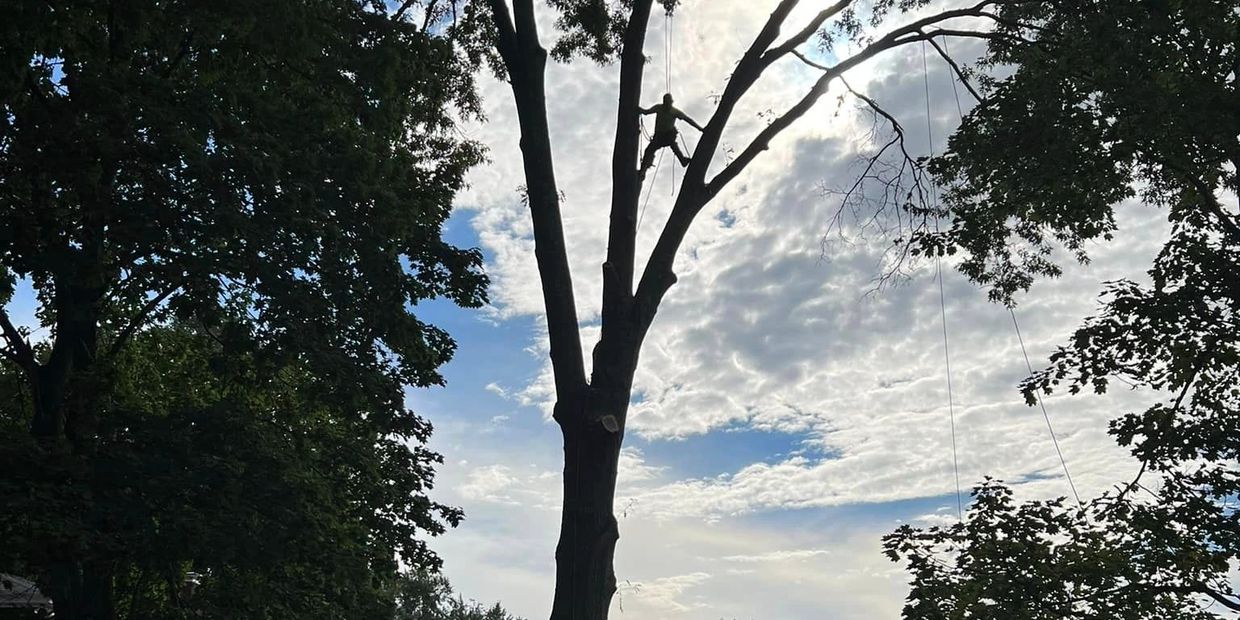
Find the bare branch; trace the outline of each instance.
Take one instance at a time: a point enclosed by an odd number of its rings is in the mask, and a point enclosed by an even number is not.
[[[974,98],[979,103],[983,102],[983,98],[970,83],[966,75],[960,66],[937,41],[938,40],[933,37],[927,40],[935,50],[944,60],[955,74],[959,81]]]

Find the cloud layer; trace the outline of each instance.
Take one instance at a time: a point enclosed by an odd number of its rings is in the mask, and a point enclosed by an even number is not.
[[[857,155],[872,147],[869,124],[854,100],[831,94],[705,210],[694,225],[676,262],[679,277],[650,331],[636,379],[630,434],[648,446],[691,446],[694,438],[739,431],[795,436],[798,450],[700,476],[681,474],[698,455],[667,448],[656,463],[640,448],[625,448],[617,508],[624,516],[618,563],[623,583],[616,605],[640,617],[871,618],[898,613],[903,577],[879,555],[877,538],[904,518],[942,519],[934,510],[956,491],[953,459],[965,488],[989,474],[1016,483],[1028,497],[1069,493],[1041,411],[1026,407],[1014,387],[1028,372],[1009,314],[944,264],[942,309],[933,265],[921,265],[907,281],[876,289],[889,239],[853,235],[824,247],[823,237],[840,205],[824,188],[845,185],[857,174]],[[560,486],[554,425],[544,422],[537,457],[525,446],[466,447],[468,461],[447,466],[448,492],[473,518],[443,543],[444,556],[496,577],[464,578],[479,596],[502,596],[522,613],[539,616],[550,606],[550,567]],[[597,335],[599,268],[606,246],[607,170],[614,124],[615,68],[578,63],[550,68],[548,84],[557,173],[565,195],[564,224],[587,348]],[[493,163],[475,173],[463,205],[488,256],[494,284],[491,319],[502,323],[542,316],[529,221],[515,189],[522,183],[515,119],[506,85],[491,82],[483,88],[490,122],[472,132],[490,146]],[[1134,206],[1123,211],[1118,242],[1095,249],[1095,263],[1035,287],[1018,308],[1025,344],[1036,367],[1094,307],[1101,280],[1141,275],[1165,233],[1157,213]],[[770,6],[745,0],[688,1],[675,21],[673,83],[678,105],[701,121]],[[1130,474],[1133,465],[1106,435],[1106,420],[1155,398],[1147,392],[1046,400],[1064,454],[1082,494],[1096,494]],[[855,72],[849,79],[914,127],[912,148],[929,152],[921,49],[911,47]],[[768,111],[785,109],[814,79],[813,70],[793,61],[776,66],[738,113],[724,148],[738,148],[763,125]],[[534,354],[524,378],[496,377],[487,389],[510,400],[517,410],[478,423],[505,426],[545,414],[553,397],[542,332],[535,330],[524,343]],[[638,255],[647,255],[671,204],[670,158],[646,188]],[[957,117],[947,71],[931,57],[929,132],[940,146]],[[784,518],[798,523],[870,504],[884,517],[804,534],[788,530]],[[652,102],[664,89],[662,44],[652,44],[645,99]],[[946,315],[953,395],[949,414],[942,314]],[[505,539],[540,558],[476,551],[502,549]],[[652,22],[651,42],[663,41],[661,16]],[[934,507],[909,502],[939,497]]]

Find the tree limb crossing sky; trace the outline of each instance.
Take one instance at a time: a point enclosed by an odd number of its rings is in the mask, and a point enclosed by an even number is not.
[[[904,573],[879,555],[879,537],[902,523],[955,519],[956,506],[940,310],[933,266],[923,266],[898,285],[873,292],[888,239],[854,234],[822,240],[839,205],[828,190],[850,184],[859,172],[857,156],[873,148],[872,121],[836,86],[805,120],[774,144],[695,224],[676,264],[680,280],[667,298],[642,352],[616,502],[621,527],[614,618],[866,619],[898,616],[904,593]],[[494,306],[479,314],[430,305],[423,314],[456,335],[461,345],[444,390],[410,392],[411,406],[437,424],[434,445],[447,456],[436,498],[465,507],[467,522],[435,543],[458,590],[532,618],[545,617],[551,602],[560,489],[561,437],[548,418],[552,392],[528,215],[517,193],[522,182],[514,111],[507,86],[489,79],[483,86],[489,121],[470,132],[490,147],[492,163],[475,171],[449,234],[456,242],[482,246],[494,281]],[[961,483],[966,489],[988,475],[1008,481],[1026,498],[1070,493],[1040,411],[1026,407],[1015,386],[1028,373],[1007,311],[948,268],[945,279]],[[580,62],[549,69],[550,114],[570,252],[586,343],[597,336],[599,269],[605,250],[608,182],[616,87],[615,68]],[[1119,277],[1141,278],[1167,230],[1156,211],[1135,205],[1122,209],[1117,241],[1090,249],[1096,261],[1023,295],[1018,312],[1035,367],[1095,308],[1102,281]],[[677,106],[704,123],[734,63],[769,10],[765,3],[742,0],[688,1],[674,22],[672,75]],[[1136,467],[1106,434],[1106,420],[1156,398],[1151,393],[1119,392],[1102,396],[1052,397],[1046,403],[1081,495],[1095,495],[1134,473]],[[921,153],[929,152],[921,49],[910,46],[848,75],[851,86],[880,102],[904,122]],[[815,69],[790,58],[755,88],[724,146],[738,147],[764,124],[763,112],[788,107],[813,82]],[[930,51],[928,74],[934,147],[939,150],[958,119],[947,68]],[[644,187],[650,197],[638,235],[639,268],[670,208],[672,158]],[[654,104],[665,90],[662,15],[653,20],[643,104]],[[953,50],[966,59],[979,48],[953,41]],[[682,135],[692,149],[697,133],[685,128]]]

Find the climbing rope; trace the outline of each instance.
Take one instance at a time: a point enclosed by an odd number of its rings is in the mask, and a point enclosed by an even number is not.
[[[945,290],[940,256],[935,256],[936,277],[938,284],[948,400],[955,490],[958,513],[958,519],[963,520],[963,503],[960,480],[952,379],[949,335],[946,317]],[[932,124],[926,45],[924,40],[921,45],[927,133],[930,157],[934,157],[934,138]],[[938,201],[936,184],[930,183],[931,203],[937,206]],[[935,228],[938,233],[938,223],[936,219]]]
[[[1037,401],[1044,416],[1045,421],[1054,446],[1072,493],[1078,504],[1083,504],[1071,476],[1064,456],[1054,431],[1050,417],[1040,391],[1036,392]],[[1009,306],[1009,310],[1029,375],[1034,373],[1022,336],[1014,309]]]
[[[652,176],[652,182],[647,190],[646,195],[635,226],[635,229],[639,229],[651,197],[655,184],[654,180],[656,179],[661,166],[666,149],[662,149],[657,160],[656,167]]]
[[[1050,416],[1039,390],[1036,396],[1055,450],[1072,493],[1078,504],[1083,503],[1071,476],[1069,468],[1054,430]],[[931,140],[931,156],[933,156],[933,135],[931,129],[928,76],[926,56],[926,42],[922,40],[923,79],[925,88],[928,134]],[[1009,306],[1008,309],[1027,370],[1031,376],[1034,372],[1022,335],[1014,308]],[[963,123],[963,110],[956,81],[962,77],[951,73],[949,68],[949,79],[959,121]],[[939,279],[941,312],[944,306],[942,276],[938,258],[936,256],[936,268]],[[951,380],[950,359],[948,358],[947,367],[949,391],[949,410],[951,407]],[[948,37],[943,34],[943,55],[950,56]],[[956,468],[958,511],[960,507],[959,472]],[[947,346],[946,318],[943,315],[945,351]],[[953,461],[956,457],[953,413]],[[937,196],[933,196],[936,187],[932,183],[931,188],[933,199],[937,205]]]
[[[670,8],[665,13],[664,41],[665,45],[664,53],[665,61],[665,93],[672,93],[672,66],[673,44],[674,14]],[[676,165],[671,166],[671,174],[669,190],[671,196],[675,197],[676,179]]]
[[[670,9],[665,12],[664,39],[665,77],[665,92],[669,93],[672,92],[672,68],[671,59],[673,38],[672,34],[672,30],[674,26],[674,14]]]
[[[674,13],[669,10],[665,14],[664,34],[665,84],[664,92],[672,93],[672,62]],[[655,169],[651,177],[651,182],[641,206],[635,228],[639,229],[652,195],[659,171],[667,149],[660,149]],[[671,172],[670,194],[674,197],[676,185],[676,168],[673,164]],[[647,132],[644,122],[639,119],[639,127],[648,144],[654,137]],[[680,141],[683,145],[683,137]]]

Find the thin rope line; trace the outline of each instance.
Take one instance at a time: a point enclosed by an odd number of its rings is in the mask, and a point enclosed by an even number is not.
[[[945,365],[946,365],[948,399],[949,403],[949,417],[951,424],[951,434],[953,453],[953,465],[955,478],[956,496],[958,507],[958,518],[963,519],[963,506],[957,452],[957,441],[954,417],[954,400],[947,323],[945,309],[945,296],[941,260],[936,256],[936,268],[939,290],[941,317],[943,332]]]
[[[665,79],[667,87],[666,93],[672,93],[672,56],[674,47],[674,14],[669,10],[665,15]],[[676,165],[671,166],[671,173],[669,189],[669,194],[674,197],[676,190]]]
[[[953,73],[949,71],[948,75],[954,98],[959,120],[963,122],[963,111],[957,87],[956,82],[960,78]],[[943,34],[943,46],[944,54],[950,57],[950,52],[948,46],[948,37]]]
[[[671,30],[673,26],[673,15],[669,10],[665,15],[664,41],[665,45],[665,92],[672,93],[671,74],[671,57],[672,41]]]
[[[651,178],[651,182],[649,187],[635,226],[635,230],[639,229],[651,197],[655,185],[657,181],[657,175],[660,169],[666,149],[661,149],[654,172]]]
[[[1078,504],[1083,504],[1070,474],[1069,469],[1059,443],[1055,434],[1049,414],[1044,404],[1040,389],[1035,394],[1043,415],[1055,449],[1072,492]],[[1034,373],[1019,326],[1016,315],[1013,308],[1008,307],[1027,369],[1031,376]]]
[[[1048,411],[1043,401],[1041,391],[1037,391],[1036,396],[1057,454],[1073,495],[1079,504],[1083,504],[1076,488],[1064,456],[1054,431]],[[1018,321],[1013,308],[1008,307],[1028,372],[1032,375],[1034,371],[1020,330]],[[963,111],[956,82],[961,77],[949,72],[949,81],[951,85],[959,120],[963,122]],[[948,37],[944,34],[943,39],[944,54],[950,55],[948,44]]]
[[[963,504],[960,481],[957,440],[954,409],[954,396],[950,358],[950,345],[945,306],[945,289],[940,257],[936,253],[935,261],[939,292],[941,320],[943,337],[952,449],[953,468],[958,512],[958,519],[963,520]],[[934,138],[932,124],[926,43],[922,40],[921,45],[923,68],[923,80],[925,100],[928,150],[932,158],[934,154]],[[930,183],[931,202],[937,207],[938,200],[936,186]],[[935,227],[938,231],[938,222],[936,218]]]

